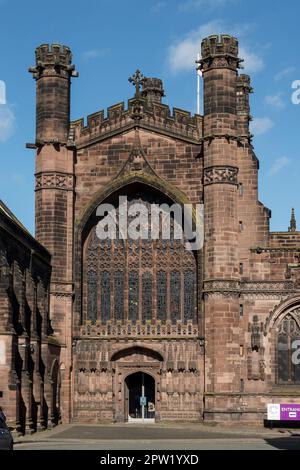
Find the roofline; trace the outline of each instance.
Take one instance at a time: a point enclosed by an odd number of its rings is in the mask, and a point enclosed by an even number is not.
[[[7,232],[11,236],[23,244],[24,244],[24,239],[20,238],[17,234],[21,231],[24,237],[27,242],[27,247],[31,252],[34,248],[39,250],[40,252],[36,252],[36,254],[44,259],[43,254],[46,255],[47,263],[50,264],[51,259],[51,255],[49,251],[39,242],[35,238],[25,227],[2,201],[0,199],[0,228]],[[8,228],[2,221],[2,216],[8,224]],[[11,226],[15,230],[10,230]]]

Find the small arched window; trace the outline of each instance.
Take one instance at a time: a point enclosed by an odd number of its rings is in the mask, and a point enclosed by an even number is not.
[[[277,378],[279,384],[300,384],[300,363],[298,364],[300,356],[296,351],[299,350],[300,338],[300,328],[299,323],[292,314],[288,314],[282,321],[279,326],[277,337]]]

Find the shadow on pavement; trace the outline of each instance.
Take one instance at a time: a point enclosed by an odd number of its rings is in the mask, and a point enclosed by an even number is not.
[[[300,450],[300,438],[292,436],[290,437],[270,438],[266,438],[264,439],[267,444],[277,449],[286,450]]]

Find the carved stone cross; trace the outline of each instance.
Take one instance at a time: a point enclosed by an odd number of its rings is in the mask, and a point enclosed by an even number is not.
[[[136,88],[135,98],[139,98],[140,94],[140,87],[144,79],[144,77],[139,69],[137,69],[135,73],[128,79],[130,83],[132,83]]]

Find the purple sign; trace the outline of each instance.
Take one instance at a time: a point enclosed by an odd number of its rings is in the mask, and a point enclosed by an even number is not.
[[[268,420],[275,421],[300,421],[300,404],[269,404],[267,405],[268,411]]]
[[[300,421],[300,404],[281,404],[280,407],[280,420],[285,421],[292,421],[290,420]]]

